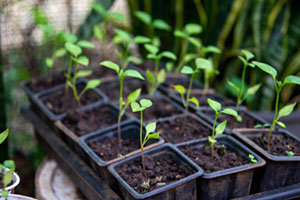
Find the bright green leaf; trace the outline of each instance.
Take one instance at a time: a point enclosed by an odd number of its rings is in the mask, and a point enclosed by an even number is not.
[[[277,75],[277,72],[275,68],[267,64],[261,62],[253,61],[253,65],[254,64],[258,67],[263,71],[269,74],[275,79]]]
[[[113,20],[120,21],[124,21],[128,19],[122,14],[118,12],[111,12],[110,14],[109,12],[109,17]]]
[[[5,167],[14,171],[15,169],[15,162],[12,160],[5,160],[3,163],[4,167]]]
[[[145,108],[151,107],[152,105],[152,101],[147,99],[144,99],[140,100],[140,105]]]
[[[102,40],[104,37],[104,33],[103,32],[98,25],[95,25],[93,28],[93,33],[96,38],[100,40]]]
[[[127,100],[128,98],[128,103],[134,102],[140,97],[141,93],[141,88],[138,89],[129,94]]]
[[[300,77],[291,75],[290,75],[286,77],[284,81],[284,84],[296,84],[300,85]]]
[[[160,51],[159,50],[156,46],[149,44],[145,44],[144,46],[146,50],[152,54],[156,54]]]
[[[294,156],[294,152],[290,151],[286,151],[287,156]]]
[[[260,89],[261,85],[262,84],[257,84],[253,86],[248,89],[246,95],[253,95]]]
[[[67,42],[71,43],[75,43],[78,39],[76,36],[76,35],[69,33],[65,33],[64,31],[63,36],[64,40]]]
[[[138,36],[134,37],[133,41],[136,43],[141,44],[147,43],[151,42],[151,39],[147,37],[143,36]]]
[[[95,48],[94,44],[88,41],[83,40],[79,40],[81,41],[78,41],[77,45],[83,48]]]
[[[241,56],[238,56],[238,59],[241,60],[244,65],[245,66],[249,65],[248,64],[247,60]]]
[[[46,65],[48,68],[52,68],[53,64],[54,64],[54,60],[51,58],[46,58]]]
[[[237,117],[238,117],[238,113],[234,110],[229,108],[227,108],[223,110],[222,113],[230,115]]]
[[[172,72],[172,71],[174,67],[174,63],[172,62],[167,62],[166,65],[167,72]]]
[[[217,112],[219,112],[220,111],[222,107],[220,103],[216,101],[209,98],[208,99],[207,101],[210,107]]]
[[[89,76],[93,73],[92,70],[81,70],[77,72],[76,76],[79,78],[81,78]]]
[[[250,51],[246,50],[242,50],[243,55],[246,57],[247,61],[252,60],[250,59],[254,58],[254,53],[253,55]]]
[[[160,19],[155,19],[153,22],[153,26],[158,29],[164,30],[168,31],[172,29],[171,28],[164,20]]]
[[[140,106],[137,102],[133,102],[129,105],[131,105],[132,112],[136,112],[140,111],[141,107]]]
[[[89,64],[89,59],[88,58],[84,56],[80,56],[77,60],[78,63],[84,66],[88,66]]]
[[[154,134],[150,134],[146,137],[148,137],[148,139],[158,139],[159,137],[159,133],[152,133]]]
[[[125,71],[124,72],[124,76],[127,76],[140,79],[143,80],[144,80],[144,78],[138,71],[130,69],[129,69]]]
[[[162,56],[173,60],[176,60],[177,58],[175,54],[169,51],[165,51],[161,53]]]
[[[202,31],[202,27],[198,24],[192,23],[188,23],[190,24],[186,24],[184,28],[185,32],[189,34],[190,35],[196,34],[200,34]]]
[[[217,136],[223,133],[226,127],[227,123],[226,119],[225,121],[224,121],[217,126],[216,129],[216,136]]]
[[[228,80],[227,81],[228,85],[235,89],[237,92],[238,94],[240,92],[240,88],[232,82]]]
[[[217,141],[210,136],[208,136],[208,139],[210,143],[214,143],[213,144],[217,142]]]
[[[276,124],[283,128],[286,128],[286,126],[283,122],[277,121]]]
[[[6,173],[2,178],[2,182],[4,186],[4,188],[8,186],[11,182],[13,178],[13,170],[10,170],[7,172]]]
[[[166,78],[166,71],[163,69],[161,69],[158,74],[157,77],[157,83],[160,84],[165,82]]]
[[[197,98],[193,97],[191,98],[189,98],[188,101],[194,104],[196,104],[194,105],[198,108],[196,109],[199,109],[199,102]]]
[[[54,57],[57,58],[65,56],[67,52],[66,53],[66,49],[62,48],[57,49],[54,53]]]
[[[106,67],[114,70],[119,74],[120,67],[115,63],[110,61],[104,61],[99,64],[102,65]]]
[[[128,62],[131,62],[138,65],[138,64],[142,64],[142,59],[138,58],[134,56],[130,56],[127,58]]]
[[[293,111],[296,105],[296,103],[292,103],[294,104],[290,104],[286,106],[284,106],[284,107],[280,109],[277,119],[281,119],[279,118],[284,117],[290,115]]]
[[[147,124],[146,127],[146,134],[148,134],[154,132],[156,128],[156,122],[151,122]]]
[[[118,29],[116,29],[114,30],[117,35],[122,39],[122,41],[129,43],[131,41],[131,37],[129,33],[125,31]]]
[[[207,69],[211,69],[212,68],[212,64],[210,60],[202,58],[197,58],[196,61],[196,65],[197,69],[205,69],[203,70]]]
[[[101,84],[102,80],[103,79],[92,79],[94,80],[89,80],[86,86],[86,89],[93,89],[97,87]]]
[[[0,134],[0,144],[2,144],[7,137],[9,133],[9,129],[6,129],[5,131]]]
[[[148,25],[151,23],[152,19],[152,18],[148,13],[140,11],[136,11],[135,14],[136,17],[144,23]]]
[[[193,74],[194,72],[193,68],[189,66],[185,66],[181,69],[181,73],[186,74]]]
[[[206,53],[215,53],[220,54],[221,52],[222,51],[218,48],[214,46],[210,45],[209,46],[203,47],[203,52]]]
[[[173,86],[176,91],[182,95],[186,94],[185,93],[185,89],[184,86],[180,85],[175,85]]]
[[[69,53],[70,53],[74,56],[76,57],[82,53],[82,49],[80,47],[69,42],[66,42],[65,45],[65,47]]]
[[[198,48],[201,48],[202,45],[199,39],[193,37],[189,37],[187,38],[189,42]]]
[[[174,32],[174,36],[181,38],[187,39],[188,37],[189,36],[185,33],[179,30],[175,30]]]
[[[155,77],[154,76],[148,68],[146,71],[147,81],[150,83],[154,83],[155,81]]]

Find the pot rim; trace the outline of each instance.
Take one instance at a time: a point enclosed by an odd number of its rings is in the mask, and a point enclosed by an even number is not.
[[[18,186],[20,182],[20,178],[18,174],[15,172],[13,172],[13,180],[12,178],[13,184],[9,186],[8,185],[5,189],[4,187],[4,190],[9,191],[13,189]],[[6,172],[10,169],[7,168],[5,168],[5,172]]]

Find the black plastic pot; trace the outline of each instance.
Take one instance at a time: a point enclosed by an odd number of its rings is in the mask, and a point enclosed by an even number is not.
[[[206,129],[210,132],[211,132],[212,128],[212,126],[207,123],[203,120],[193,114],[189,113],[187,115],[188,118],[192,118],[196,120],[200,126],[201,126]],[[181,115],[170,116],[172,117],[163,118],[159,120],[157,120],[157,127],[159,127],[159,124],[167,123],[170,120],[180,118],[184,119],[187,116],[184,114],[179,114]],[[178,144],[173,142],[168,140],[161,131],[160,134],[160,135],[165,141],[167,143]],[[199,137],[193,139],[189,139],[181,141],[180,143],[185,142],[189,140],[201,139],[200,133],[201,134],[199,131]],[[182,138],[182,136],[176,135],[174,133],[174,137],[178,138]],[[168,129],[164,131],[171,131]]]
[[[104,180],[108,181],[111,186],[115,188],[115,183],[114,181],[108,172],[106,167],[111,164],[140,152],[140,150],[138,149],[130,153],[114,159],[112,160],[106,161],[101,158],[92,150],[88,144],[88,142],[95,141],[102,141],[109,138],[117,137],[118,132],[117,129],[119,128],[115,125],[104,129],[103,129],[88,135],[86,135],[80,138],[80,142],[83,149],[88,156],[85,160],[91,168],[99,174]],[[139,141],[140,122],[135,119],[131,119],[121,123],[121,133],[123,139],[130,138],[135,139]],[[152,147],[160,145],[164,143],[164,140],[160,137],[156,140],[150,140],[148,145],[144,148],[147,149],[152,148]]]
[[[210,124],[212,124],[214,123],[215,111],[214,111],[208,107],[205,109],[207,110],[201,109],[195,113],[197,114],[196,115],[203,119]],[[255,119],[253,120],[257,121],[257,124],[262,124],[262,125],[267,123],[265,120],[260,117],[249,111],[247,111],[247,109],[243,107],[241,107],[238,112],[240,114],[242,113],[246,115],[250,118]],[[242,127],[238,128],[233,128],[237,130],[242,129],[252,129],[255,127]],[[232,133],[232,129],[229,128],[226,128],[227,132]],[[221,121],[218,121],[218,125],[219,123]],[[227,123],[227,127],[228,127],[228,121]],[[226,115],[225,113],[224,115]],[[236,123],[238,123],[237,121]]]
[[[124,199],[128,200],[137,199],[157,200],[166,199],[194,200],[196,199],[196,178],[203,174],[203,170],[195,164],[174,146],[169,144],[165,144],[145,151],[145,155],[150,155],[153,157],[158,157],[163,154],[167,154],[178,160],[178,162],[189,166],[195,173],[180,180],[164,186],[144,194],[140,194],[136,192],[133,188],[129,186],[123,178],[119,176],[115,169],[121,168],[123,164],[132,161],[137,158],[141,156],[141,154],[138,154],[131,157],[125,159],[109,166],[108,169],[111,174],[117,179],[120,186],[121,191],[123,195]]]
[[[75,152],[80,155],[81,159],[86,157],[86,153],[84,152],[83,151],[79,143],[80,139],[83,136],[79,136],[64,125],[63,120],[63,119],[67,117],[68,116],[64,116],[62,119],[55,122],[55,132],[59,138],[60,138]],[[97,108],[101,107],[106,106],[110,108],[112,113],[115,115],[117,121],[118,115],[118,108],[117,108],[113,105],[109,103],[100,102],[97,104],[93,104],[88,106],[84,108],[81,108],[82,112],[85,112]],[[128,120],[132,118],[132,116],[128,115],[126,111],[123,117],[122,121]],[[99,130],[95,130],[95,131],[88,133],[84,134],[87,135],[101,131]],[[109,127],[114,125],[116,124],[111,124],[110,126],[102,128],[101,130]]]
[[[33,98],[34,104],[37,106],[33,106],[32,109],[43,118],[52,129],[53,127],[53,122],[56,121],[61,120],[67,114],[66,112],[61,114],[54,114],[42,101],[47,99],[54,93],[61,90],[65,90],[65,84],[52,88],[39,93],[36,96],[35,94]],[[99,100],[87,105],[81,107],[84,108],[88,106],[91,105],[99,104],[99,102],[107,101],[105,96],[100,90],[96,89],[92,89],[91,91],[93,91],[98,97],[99,95]],[[81,79],[77,81],[77,84],[83,83],[87,83],[87,79]]]
[[[252,129],[254,130],[245,130],[233,131],[233,134],[247,145],[253,149],[265,159],[267,163],[263,168],[257,169],[254,176],[252,186],[251,193],[261,192],[278,188],[298,183],[300,183],[300,156],[276,156],[271,154],[256,144],[251,139],[259,137],[264,133],[268,133],[268,130],[264,129],[265,130]],[[297,144],[300,145],[300,141],[297,137],[285,130],[280,130],[272,133],[272,135],[280,135],[294,139]]]
[[[249,149],[244,145],[233,138],[233,137],[225,135],[220,135],[217,139],[217,144],[225,144],[227,148],[236,153],[244,157],[249,160],[249,164],[219,171],[214,172],[210,173],[204,173],[204,175],[198,179],[197,185],[198,199],[228,199],[245,196],[250,193],[250,188],[254,171],[254,169],[264,166],[266,162],[255,153]],[[180,143],[175,146],[180,149],[187,146],[191,146],[193,150],[197,151],[205,147],[208,143],[208,138],[188,142]],[[252,154],[258,162],[256,163],[251,163],[248,154]]]

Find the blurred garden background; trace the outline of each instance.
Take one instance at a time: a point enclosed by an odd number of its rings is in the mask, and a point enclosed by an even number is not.
[[[6,157],[6,150],[8,150],[8,156],[16,161],[17,168],[27,169],[20,172],[21,182],[18,193],[34,196],[34,174],[44,156],[34,138],[32,128],[20,114],[20,108],[27,100],[20,86],[21,82],[36,77],[65,69],[67,64],[64,58],[56,59],[51,68],[47,67],[50,58],[56,48],[63,44],[60,35],[62,31],[76,34],[79,39],[84,39],[93,42],[96,48],[86,52],[91,61],[91,67],[98,67],[99,62],[106,58],[118,60],[113,57],[115,47],[112,41],[114,34],[112,27],[121,27],[135,35],[145,35],[151,37],[153,33],[145,24],[134,15],[135,11],[140,10],[149,13],[153,19],[159,18],[165,20],[170,26],[170,30],[154,30],[155,34],[160,38],[161,49],[172,51],[180,58],[183,46],[192,51],[197,51],[193,45],[184,43],[181,39],[173,36],[174,30],[182,30],[187,23],[196,23],[201,25],[202,29],[195,37],[199,40],[202,46],[214,45],[220,49],[223,53],[209,55],[214,62],[214,67],[218,72],[211,81],[211,87],[228,97],[234,98],[235,93],[226,83],[227,79],[233,80],[235,84],[239,85],[242,71],[242,64],[236,57],[240,55],[241,49],[247,49],[255,54],[256,60],[270,64],[277,69],[279,81],[288,75],[300,76],[300,2],[295,0],[164,0],[43,0],[0,0],[0,7],[0,127],[1,131],[8,127],[11,133],[8,142],[9,148],[1,147],[1,161]],[[261,81],[262,87],[258,94],[252,99],[247,99],[246,104],[248,108],[260,112],[270,112],[274,106],[274,86],[271,77],[258,70],[251,70],[246,78],[251,85]],[[91,6],[92,1],[101,4],[104,8],[123,13],[127,20],[119,22],[107,23],[107,36],[104,42],[99,39],[99,34],[96,27],[102,26],[103,14],[96,6]],[[281,93],[282,105],[291,102],[300,102],[300,88],[291,84]],[[137,55],[143,57],[145,52],[139,50],[138,46],[134,46],[131,50]],[[203,82],[200,75],[200,82]]]

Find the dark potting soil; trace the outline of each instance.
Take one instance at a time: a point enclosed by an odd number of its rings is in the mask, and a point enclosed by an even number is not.
[[[150,97],[146,97],[146,98],[151,100],[153,104],[152,106],[144,111],[143,112],[144,121],[147,121],[156,120],[160,118],[163,118],[168,117],[182,113],[182,111],[178,109],[168,101],[165,99],[158,96],[154,96]],[[133,113],[130,109],[130,113],[134,116],[139,119],[140,117],[140,113],[138,112]]]
[[[36,79],[32,79],[31,82],[29,82],[27,86],[35,93],[37,93],[43,90],[48,89],[61,84],[65,83],[66,79],[65,80],[64,72],[57,72],[49,76]]]
[[[160,136],[164,138],[166,142],[170,143],[175,144],[183,142],[190,140],[199,139],[207,136],[211,134],[211,131],[206,127],[195,119],[189,116],[188,115],[185,122],[185,117],[180,117],[168,119],[167,121],[157,123],[157,130],[160,134]]]
[[[281,156],[287,156],[286,150],[287,151],[292,151],[295,155],[300,156],[300,146],[299,142],[296,141],[290,137],[285,137],[281,135],[271,135],[270,146],[270,151],[272,155]],[[263,134],[259,137],[254,137],[250,139],[262,148],[267,151],[268,141],[268,136],[267,134]]]
[[[118,139],[119,138],[116,137],[112,138],[108,138],[102,141],[88,141],[88,144],[90,147],[99,157],[105,161],[109,161],[114,159],[117,158],[119,154],[124,155],[134,151],[140,148],[140,145],[139,140],[135,139],[123,139],[122,142],[122,146],[119,152],[118,149]]]
[[[119,95],[120,87],[119,80],[116,80],[112,81],[104,82],[98,87],[110,100],[114,101],[118,101],[119,99]],[[124,98],[127,99],[128,95],[132,92],[139,88],[143,89],[142,90],[142,95],[147,93],[146,85],[141,81],[132,79],[126,79],[128,80],[124,80],[123,95]]]
[[[97,130],[102,129],[117,123],[118,118],[116,113],[113,112],[112,108],[108,106],[102,105],[91,110],[81,111],[77,110],[68,112],[68,115],[61,122],[78,136],[80,136],[93,132]]]
[[[49,95],[42,96],[41,99],[44,104],[55,114],[61,114],[68,111],[77,109],[79,107],[78,104],[73,96],[73,94],[71,89],[70,87],[66,93],[64,88],[54,92]],[[81,104],[82,106],[90,104],[99,100],[101,100],[101,98],[96,92],[92,90],[88,90],[81,98]],[[81,83],[77,85],[78,94],[79,93],[84,89],[85,85],[84,83]]]
[[[203,145],[204,146],[200,149],[192,146],[185,146],[179,147],[180,150],[202,168],[203,168],[206,173],[209,173],[218,171],[248,164],[250,161],[245,158],[246,157],[241,156],[230,150],[225,146],[221,145],[217,148],[216,144],[215,146],[215,150],[213,156],[213,160],[211,157],[211,151],[210,147]]]
[[[167,154],[162,154],[159,156],[153,156],[145,155],[145,159],[146,173],[147,177],[150,181],[149,182],[149,186],[147,189],[142,186],[145,180],[147,181],[144,176],[144,172],[143,171],[140,157],[129,163],[124,164],[123,166],[117,169],[117,173],[138,193],[143,194],[149,192],[166,185],[184,178],[192,174],[194,172],[186,165],[180,164],[176,161],[174,157]]]

